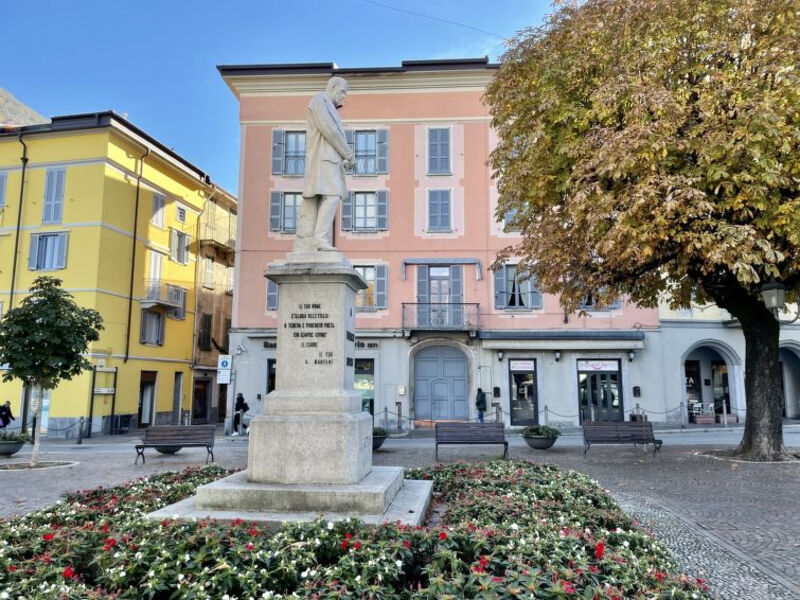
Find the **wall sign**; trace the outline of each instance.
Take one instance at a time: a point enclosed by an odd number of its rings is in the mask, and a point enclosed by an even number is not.
[[[535,360],[509,360],[509,367],[511,371],[526,371],[530,372],[535,370]]]
[[[578,371],[600,371],[609,372],[607,371],[615,372],[619,371],[619,363],[615,360],[578,360]]]

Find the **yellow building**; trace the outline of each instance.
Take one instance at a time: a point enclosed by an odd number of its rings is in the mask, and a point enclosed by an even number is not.
[[[81,416],[91,423],[91,433],[98,434],[157,424],[187,422],[191,411],[196,337],[196,288],[201,215],[209,201],[235,206],[235,198],[212,183],[208,175],[118,115],[107,112],[53,118],[49,124],[0,130],[0,313],[18,305],[37,276],[57,276],[80,305],[98,310],[103,315],[105,329],[90,349],[94,369],[44,395],[42,426],[49,436],[76,437]],[[0,403],[10,399],[16,420],[12,427],[31,420],[31,400],[20,382],[0,383]]]

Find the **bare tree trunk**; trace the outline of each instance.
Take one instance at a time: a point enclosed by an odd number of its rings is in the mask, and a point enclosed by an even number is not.
[[[29,464],[30,469],[37,466],[40,446],[40,441],[41,437],[40,433],[41,427],[41,419],[43,392],[41,385],[36,384],[34,389],[39,393],[35,395],[34,406],[34,417],[35,427],[32,433],[34,436],[34,445],[33,450]]]
[[[744,315],[736,315],[740,321],[745,339],[745,389],[747,401],[747,409],[743,439],[735,453],[743,458],[762,461],[780,460],[788,455],[783,443],[782,414],[784,400],[782,391],[779,358],[779,345],[780,325],[770,311],[758,302],[752,304]]]

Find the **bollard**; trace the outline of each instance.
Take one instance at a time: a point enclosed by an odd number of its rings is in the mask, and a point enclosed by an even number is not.
[[[548,407],[545,403],[544,410],[544,425],[547,426],[548,424],[549,417],[548,416]]]
[[[681,429],[685,428],[686,411],[684,408],[684,402],[685,401],[681,400],[680,405],[680,415]]]
[[[84,425],[85,421],[84,417],[81,417],[79,421],[78,437],[77,444],[80,445],[82,444]]]
[[[493,403],[493,405],[495,409],[495,422],[502,422],[502,415],[501,408],[499,403]]]
[[[37,433],[37,419],[36,414],[34,414],[32,419],[31,440],[31,444],[34,444],[36,439]]]
[[[383,423],[384,427],[387,431],[388,433],[389,427],[388,406],[384,406],[384,421]]]
[[[397,416],[396,427],[398,432],[402,431],[402,402],[397,401],[396,403],[396,412]]]

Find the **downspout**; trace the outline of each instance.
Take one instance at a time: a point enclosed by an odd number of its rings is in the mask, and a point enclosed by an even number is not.
[[[19,133],[18,140],[23,147],[23,154],[20,160],[22,164],[20,187],[19,200],[15,239],[13,262],[11,277],[10,288],[9,309],[13,308],[15,281],[18,259],[19,245],[21,230],[21,222],[24,193],[26,169],[28,163],[27,146],[23,140],[23,134]]]
[[[132,312],[134,283],[136,259],[136,241],[138,230],[138,218],[140,199],[140,185],[143,174],[144,159],[150,154],[149,146],[139,160],[139,173],[137,177],[136,190],[134,219],[132,237],[132,252],[129,287],[125,350],[123,363],[127,363],[129,358],[131,329],[132,323]]]

